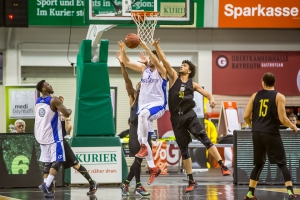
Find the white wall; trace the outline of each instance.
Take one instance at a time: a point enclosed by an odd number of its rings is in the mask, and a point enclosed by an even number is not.
[[[212,92],[212,70],[211,66],[212,62],[211,50],[263,50],[276,51],[280,50],[293,51],[300,51],[300,30],[265,30],[261,29],[257,30],[247,29],[240,30],[236,29],[156,29],[154,38],[161,38],[161,45],[167,56],[173,66],[179,66],[182,59],[191,59],[198,67],[196,80],[202,85],[204,85],[206,90]],[[39,66],[43,67],[56,66],[70,66],[67,56],[68,43],[69,39],[69,28],[43,28],[16,28],[12,30],[10,35],[7,28],[0,28],[0,51],[4,52],[4,58],[5,84],[16,84],[21,83],[21,66]],[[104,33],[102,38],[109,39],[110,43],[109,50],[109,67],[117,67],[118,64],[115,58],[115,53],[118,49],[117,40],[123,40],[126,35],[131,32],[136,32],[136,29],[128,29],[114,28]],[[69,56],[70,62],[76,62],[76,56],[80,42],[85,38],[87,31],[87,26],[82,28],[72,28],[71,42]],[[5,118],[4,101],[4,90],[0,88],[0,132],[4,131]],[[128,50],[129,56],[133,59],[139,59],[136,55],[139,49],[134,50]],[[117,126],[127,127],[126,119]]]

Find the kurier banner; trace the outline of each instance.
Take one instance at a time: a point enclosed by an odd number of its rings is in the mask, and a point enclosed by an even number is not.
[[[300,69],[299,65],[300,61],[300,51],[290,52],[281,52],[259,51],[212,51],[212,90],[213,94],[224,95],[250,95],[262,89],[261,79],[264,73],[269,72],[273,73],[276,77],[275,89],[285,95],[295,96],[300,94]]]
[[[300,1],[298,0],[255,0],[248,1],[240,0],[219,0],[218,25],[219,28],[300,28]]]
[[[81,164],[84,165],[87,170],[91,175],[91,177],[99,183],[120,183],[122,180],[122,160],[121,147],[72,147],[73,152],[75,153],[76,157]],[[86,179],[75,169],[71,169],[71,184],[82,184],[86,183]]]

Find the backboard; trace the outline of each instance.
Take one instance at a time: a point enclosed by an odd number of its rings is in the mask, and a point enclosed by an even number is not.
[[[85,0],[85,23],[88,24],[135,24],[131,17],[131,11],[156,11],[160,12],[160,16],[156,19],[158,20],[157,25],[189,25],[193,24],[194,20],[194,0]]]

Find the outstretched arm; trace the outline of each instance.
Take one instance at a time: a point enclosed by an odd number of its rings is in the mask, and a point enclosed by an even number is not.
[[[130,61],[130,60],[127,55],[125,49],[125,45],[123,41],[119,41],[118,43],[118,47],[119,46],[122,59],[123,63],[126,67],[128,67],[137,72],[142,73],[146,67],[145,65],[141,63],[135,62]]]
[[[156,67],[162,78],[167,79],[167,72],[165,67],[161,64],[159,60],[152,52],[149,48],[144,41],[141,41],[140,46],[146,51],[150,58],[151,63]]]
[[[177,72],[172,68],[170,63],[166,60],[166,57],[162,49],[160,48],[159,43],[159,39],[155,39],[153,43],[152,42],[152,46],[154,46],[158,55],[159,59],[162,61],[163,65],[166,69],[168,76],[169,74],[170,79],[171,79],[170,82],[172,82],[171,80],[172,80],[176,80],[178,75],[177,76]]]
[[[125,68],[125,66],[122,61],[121,54],[122,53],[118,52],[116,54],[116,58],[119,60],[121,68],[121,72],[125,81],[127,93],[128,93],[128,96],[134,98],[135,89],[133,87],[132,81],[131,81]]]
[[[209,100],[210,107],[213,108],[215,107],[215,102],[214,98],[210,93],[206,91],[197,83],[193,82],[193,87],[195,92],[196,91],[203,95],[204,96]]]

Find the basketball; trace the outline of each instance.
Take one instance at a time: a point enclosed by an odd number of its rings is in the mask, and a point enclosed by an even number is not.
[[[137,35],[133,33],[128,34],[125,38],[125,45],[129,48],[133,49],[139,46],[140,42],[140,37]]]

